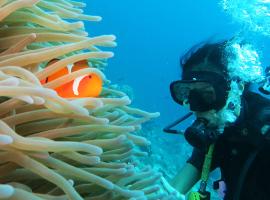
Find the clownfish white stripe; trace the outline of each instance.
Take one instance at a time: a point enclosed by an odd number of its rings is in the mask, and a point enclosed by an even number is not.
[[[73,88],[71,89],[73,89],[73,93],[78,96],[79,95],[79,91],[78,90],[81,80],[85,77],[89,75],[82,75],[84,76],[80,76],[75,79],[73,84]]]
[[[68,64],[67,67],[69,75],[72,71],[72,69],[74,65],[72,64]]]

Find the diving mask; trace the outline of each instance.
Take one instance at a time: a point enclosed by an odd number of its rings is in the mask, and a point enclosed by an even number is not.
[[[190,110],[195,111],[202,112],[207,111],[212,109],[216,109],[216,110],[220,109],[226,104],[227,94],[229,90],[229,85],[227,80],[223,76],[219,74],[214,72],[202,71],[195,71],[184,75],[182,80],[175,81],[170,84],[171,95],[175,102],[181,105],[188,103],[190,107]]]

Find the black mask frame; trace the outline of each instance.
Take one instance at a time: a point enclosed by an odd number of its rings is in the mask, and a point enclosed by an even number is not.
[[[218,73],[209,71],[191,71],[193,72],[183,74],[183,79],[181,80],[175,81],[170,84],[170,89],[171,95],[175,102],[181,105],[183,105],[184,102],[178,98],[176,92],[175,88],[176,84],[184,84],[182,85],[188,84],[203,83],[207,83],[211,85],[215,91],[216,97],[215,101],[210,103],[200,102],[197,99],[197,104],[195,99],[190,106],[192,111],[201,111],[199,112],[207,111],[213,109],[218,110],[222,108],[226,103],[227,98],[230,87],[230,81],[228,80],[223,76]]]

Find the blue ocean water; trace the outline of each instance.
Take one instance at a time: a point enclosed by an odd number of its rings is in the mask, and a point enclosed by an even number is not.
[[[169,89],[169,85],[172,80],[179,79],[180,74],[179,59],[182,54],[189,48],[195,44],[213,37],[224,38],[230,37],[237,30],[238,26],[232,23],[232,19],[223,12],[218,0],[203,1],[193,0],[188,1],[178,0],[165,1],[163,0],[139,0],[117,1],[93,0],[88,5],[86,12],[93,14],[102,16],[103,20],[99,23],[87,23],[86,28],[90,35],[111,34],[116,34],[118,46],[114,49],[115,57],[109,60],[109,64],[106,73],[109,79],[118,84],[127,84],[133,89],[134,93],[133,105],[148,111],[159,111],[161,115],[157,122],[165,125],[182,114],[183,110],[171,100]]]

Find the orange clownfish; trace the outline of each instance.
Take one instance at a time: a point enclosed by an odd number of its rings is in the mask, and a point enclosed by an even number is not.
[[[89,97],[97,97],[100,95],[102,88],[102,80],[97,74],[93,73],[91,73],[91,74],[83,76],[77,77],[77,78],[54,89],[58,94],[60,96],[64,98],[68,98]],[[83,60],[76,62],[73,64],[71,64],[64,68],[47,77],[47,78],[41,81],[41,84],[45,84],[72,72],[80,70],[80,69],[89,68],[89,66],[87,62],[87,60]],[[60,59],[52,59],[47,65],[48,67],[59,60]]]

